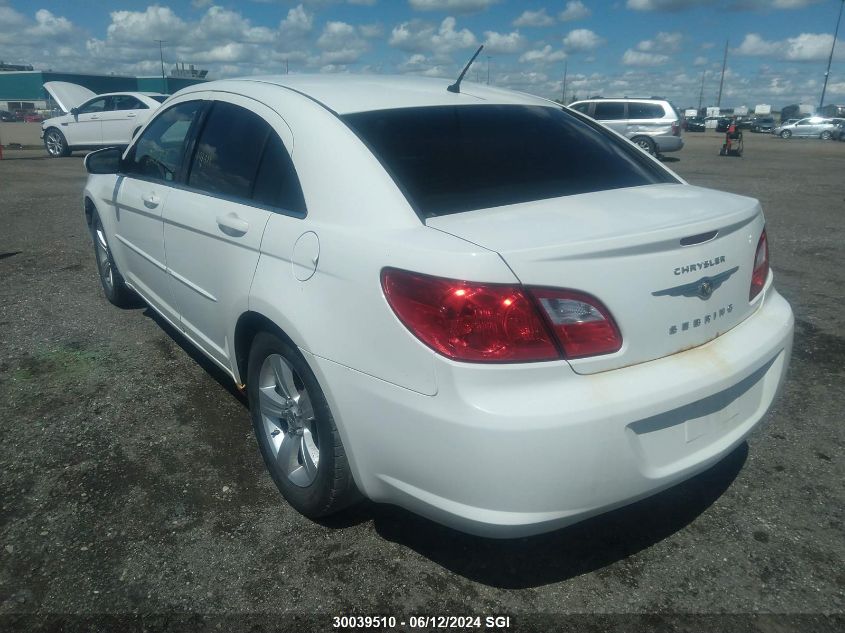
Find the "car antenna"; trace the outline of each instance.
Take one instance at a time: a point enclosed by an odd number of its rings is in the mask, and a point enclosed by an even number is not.
[[[459,75],[455,83],[452,84],[447,87],[447,91],[454,93],[460,93],[460,84],[464,77],[466,73],[481,51],[485,45],[481,44],[475,53]]]

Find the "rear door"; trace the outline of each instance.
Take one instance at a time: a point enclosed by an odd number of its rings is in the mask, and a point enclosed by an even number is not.
[[[627,116],[628,118],[626,103],[621,101],[608,101],[602,100],[594,103],[593,118],[610,128],[619,133],[627,136],[628,131]]]
[[[260,245],[265,227],[272,214],[278,212],[278,204],[273,194],[286,178],[286,167],[290,162],[287,148],[292,146],[292,135],[279,115],[262,104],[247,98],[218,92],[196,141],[191,165],[184,187],[171,193],[165,212],[164,237],[172,294],[177,302],[182,328],[197,344],[222,365],[229,366],[233,348],[229,329],[240,314],[247,310],[250,285],[258,262]]]
[[[671,121],[665,120],[665,112],[662,105],[655,103],[632,101],[628,103],[628,117],[626,134],[629,138],[639,134],[645,134],[650,136],[659,135],[669,135],[672,131]]]
[[[102,113],[102,143],[109,145],[124,145],[130,142],[133,130],[140,125],[139,116],[149,109],[148,106],[132,95],[113,95],[112,100],[112,108]]]

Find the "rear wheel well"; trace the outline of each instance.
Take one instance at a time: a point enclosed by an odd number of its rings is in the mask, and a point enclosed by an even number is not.
[[[248,384],[248,362],[250,350],[256,335],[261,332],[269,332],[278,335],[291,345],[295,349],[299,348],[293,341],[281,328],[268,318],[258,312],[248,311],[240,316],[236,325],[234,339],[235,357],[237,368],[241,383]]]
[[[91,229],[93,220],[93,214],[95,210],[95,206],[91,199],[86,196],[84,200],[85,221],[88,228]]]

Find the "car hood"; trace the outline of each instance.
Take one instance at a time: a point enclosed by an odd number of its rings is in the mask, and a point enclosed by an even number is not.
[[[71,109],[96,96],[96,93],[81,85],[65,82],[54,81],[44,83],[44,88],[56,102],[62,110],[69,113]]]

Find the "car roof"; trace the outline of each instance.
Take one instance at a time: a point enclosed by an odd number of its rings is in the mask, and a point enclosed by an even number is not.
[[[245,95],[260,94],[266,96],[274,90],[291,90],[303,95],[340,115],[367,111],[426,106],[488,104],[555,105],[554,102],[531,95],[497,88],[467,81],[462,83],[458,94],[450,92],[446,88],[455,81],[450,79],[397,75],[302,75],[257,76],[207,82],[184,89],[179,94],[217,90],[238,92]]]

